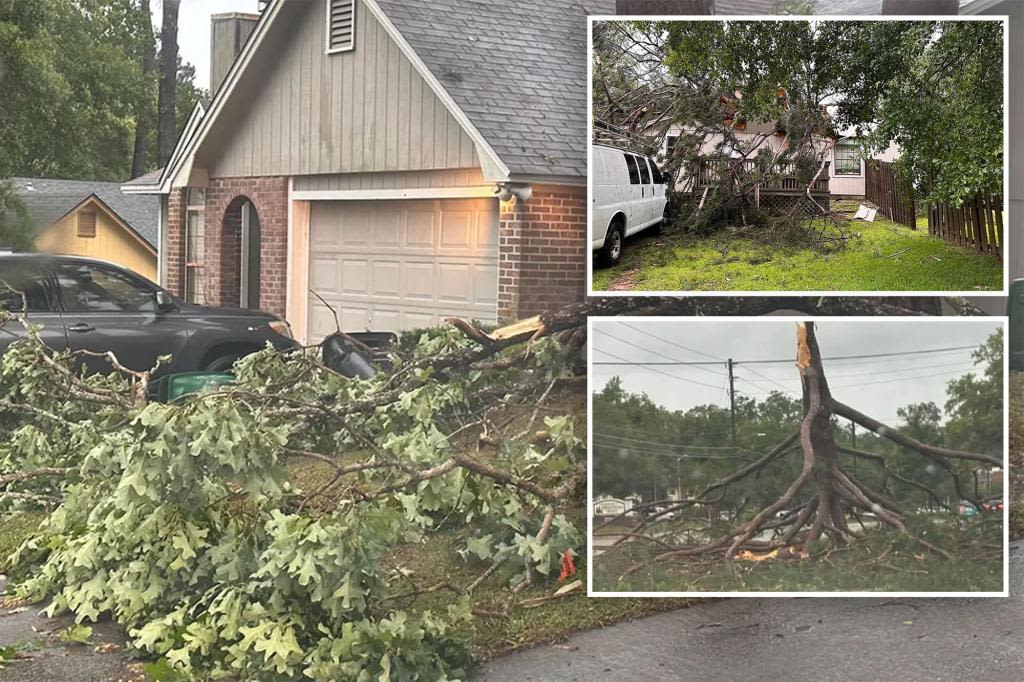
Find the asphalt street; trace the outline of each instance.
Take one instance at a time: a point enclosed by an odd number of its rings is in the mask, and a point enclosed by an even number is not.
[[[814,680],[818,682],[939,681],[984,680],[988,682],[1018,682],[1024,679],[1024,543],[1015,543],[1011,548],[1010,598],[1004,599],[818,599],[733,599],[700,605],[576,635],[563,644],[522,651],[491,662],[476,679],[491,682],[678,680]]]

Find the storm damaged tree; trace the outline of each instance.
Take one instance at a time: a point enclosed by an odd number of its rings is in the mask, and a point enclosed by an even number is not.
[[[908,81],[913,65],[930,73],[945,64],[967,64],[963,49],[935,50],[944,33],[941,22],[729,22],[634,21],[597,23],[594,28],[593,109],[597,142],[619,135],[627,146],[646,153],[660,153],[663,140],[672,139],[662,163],[676,178],[675,222],[685,230],[705,233],[725,227],[746,228],[758,236],[791,236],[802,242],[844,244],[847,237],[840,217],[831,213],[826,186],[833,146],[841,136],[851,132],[870,138],[863,152],[885,148],[910,129],[914,101]],[[948,116],[933,116],[938,125],[949,127]],[[971,32],[949,30],[954,38]]]
[[[623,532],[610,551],[598,557],[599,561],[636,541],[656,547],[653,555],[626,567],[624,576],[660,563],[714,558],[732,560],[741,555],[808,559],[824,546],[835,548],[859,541],[867,532],[862,521],[859,529],[852,527],[848,519],[870,515],[882,526],[898,532],[926,550],[951,560],[952,555],[941,547],[913,533],[907,526],[907,510],[882,488],[872,488],[847,465],[852,460],[866,460],[883,471],[883,482],[890,480],[922,490],[937,506],[946,507],[935,487],[899,473],[885,455],[838,444],[833,419],[838,416],[919,455],[951,482],[958,498],[981,510],[983,502],[963,479],[970,471],[1003,466],[1001,457],[925,443],[904,432],[879,421],[840,401],[830,389],[812,321],[798,323],[796,365],[802,383],[802,418],[798,428],[782,442],[751,463],[711,483],[695,495],[678,501],[656,501],[635,508],[641,512],[655,505],[665,505],[665,513],[712,505],[724,498],[730,487],[762,475],[766,468],[789,457],[799,457],[800,470],[773,502],[760,509],[748,520],[704,541],[674,542],[652,517],[643,520]],[[624,514],[595,525],[595,531],[622,520]]]

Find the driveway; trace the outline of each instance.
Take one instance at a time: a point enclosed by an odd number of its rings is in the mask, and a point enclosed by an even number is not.
[[[1018,682],[1024,678],[1024,542],[1011,547],[1010,599],[734,599],[705,604],[577,635],[562,645],[528,650],[497,659],[483,669],[477,679],[490,682],[678,679],[683,680],[815,680],[819,682],[869,682],[896,679],[906,682],[933,680],[984,680],[988,682]]]

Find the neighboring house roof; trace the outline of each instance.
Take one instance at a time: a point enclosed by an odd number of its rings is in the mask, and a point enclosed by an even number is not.
[[[15,191],[25,204],[32,219],[41,229],[51,226],[76,209],[91,197],[96,197],[104,207],[123,223],[137,234],[154,249],[158,249],[158,228],[159,202],[153,196],[125,194],[118,183],[27,178],[12,178]]]
[[[514,175],[586,177],[586,133],[587,15],[615,14],[615,0],[521,0],[511,3],[476,0],[376,0],[382,10]]]

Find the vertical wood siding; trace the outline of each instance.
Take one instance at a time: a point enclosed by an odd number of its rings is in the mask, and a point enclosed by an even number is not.
[[[282,24],[263,46],[263,58],[253,60],[197,157],[197,165],[207,167],[211,177],[295,176],[357,172],[406,171],[480,167],[473,142],[365,6],[358,5],[355,50],[331,55],[325,54],[326,18],[323,0],[309,1],[290,25]]]

